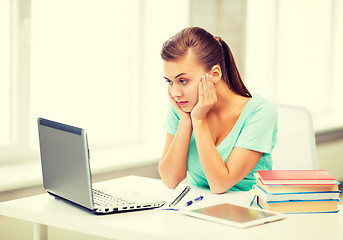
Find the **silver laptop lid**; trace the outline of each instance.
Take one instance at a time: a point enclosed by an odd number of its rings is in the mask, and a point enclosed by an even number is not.
[[[83,129],[56,122],[38,117],[38,125],[40,150],[44,188],[50,193],[58,196],[85,207],[89,209],[93,209],[91,170],[90,170],[88,145],[86,131]]]

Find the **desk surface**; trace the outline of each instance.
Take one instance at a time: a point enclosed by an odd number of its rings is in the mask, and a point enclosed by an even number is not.
[[[236,237],[240,239],[275,239],[276,235],[278,239],[343,239],[343,217],[342,208],[339,213],[319,214],[301,214],[287,215],[287,219],[245,229],[240,229],[183,215],[179,211],[174,211],[158,209],[98,216],[60,200],[58,200],[47,194],[44,194],[0,203],[0,214],[6,216],[31,222],[109,238],[122,239],[224,239],[230,237]],[[171,190],[166,188],[160,180],[133,176],[121,178],[95,184],[97,186],[109,190],[117,186],[124,187],[166,200],[168,205],[186,186],[182,183],[175,189]],[[248,206],[252,198],[248,192],[232,192],[219,195],[212,194],[209,190],[193,188],[178,205],[183,206],[183,203],[200,195],[204,195],[204,200],[191,206],[195,208],[226,202],[232,203],[244,206]]]

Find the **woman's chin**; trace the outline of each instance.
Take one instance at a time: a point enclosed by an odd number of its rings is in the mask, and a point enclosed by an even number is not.
[[[191,108],[188,106],[181,106],[181,108],[180,106],[181,110],[187,113],[190,113],[192,111],[193,107]]]

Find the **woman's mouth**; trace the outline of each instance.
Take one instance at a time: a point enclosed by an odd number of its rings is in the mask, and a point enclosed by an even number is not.
[[[187,101],[179,101],[177,102],[179,106],[183,106],[189,102]]]

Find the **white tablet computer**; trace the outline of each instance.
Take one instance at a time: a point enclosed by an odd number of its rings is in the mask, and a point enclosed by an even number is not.
[[[222,203],[224,204],[220,204],[193,210],[183,210],[181,211],[183,214],[203,219],[236,227],[240,228],[244,228],[262,224],[279,220],[285,218],[284,214],[254,208],[248,207],[244,207],[227,203]]]

